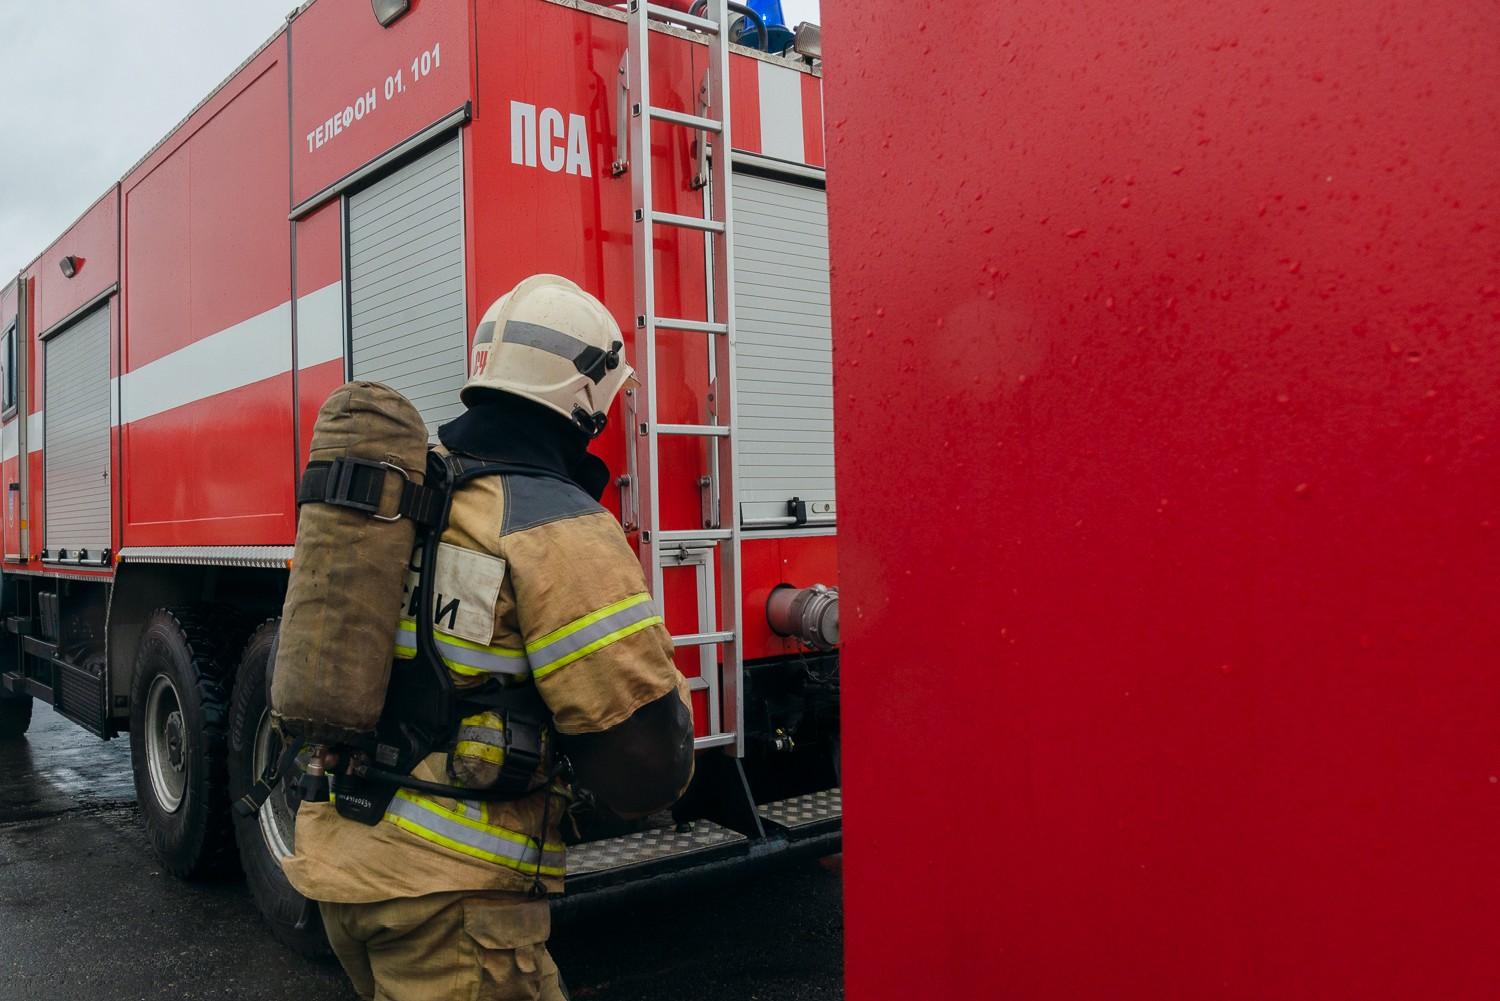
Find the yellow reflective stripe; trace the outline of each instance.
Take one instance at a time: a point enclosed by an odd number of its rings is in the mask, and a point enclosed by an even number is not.
[[[451,634],[435,626],[434,631],[435,636],[441,638],[439,642],[461,648],[504,656],[522,658],[526,656],[526,651],[476,643]]]
[[[641,592],[606,606],[579,618],[525,645],[528,654],[544,647],[560,639],[587,627],[617,612],[650,601],[649,593]]]
[[[498,826],[471,819],[464,814],[443,807],[432,800],[405,790],[398,790],[385,815],[385,820],[418,837],[457,852],[524,872],[560,877],[564,875],[565,845],[547,842],[539,860],[536,840]]]
[[[481,759],[498,765],[503,764],[504,752],[502,748],[495,745],[473,741],[459,741],[455,746],[454,755],[458,756]]]
[[[652,626],[663,623],[661,615],[653,615],[608,634],[578,649],[539,669],[533,669],[533,678],[540,679],[561,668],[566,666],[618,641]]]
[[[399,620],[396,632],[396,642],[394,654],[398,659],[413,659],[416,655],[415,620],[406,616]]]
[[[655,612],[649,596],[643,592],[614,603],[582,617],[528,644],[527,649],[534,678],[539,679],[622,639],[664,621]]]
[[[524,678],[529,672],[526,651],[476,643],[445,632],[435,627],[434,638],[439,654],[448,668],[455,673],[467,676],[485,676],[501,674]],[[413,659],[416,655],[416,620],[404,616],[397,625],[395,656],[400,659]]]

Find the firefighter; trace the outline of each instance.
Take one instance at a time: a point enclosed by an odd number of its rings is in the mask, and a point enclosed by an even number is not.
[[[642,570],[617,521],[597,501],[609,480],[607,467],[586,449],[630,375],[618,327],[599,301],[563,277],[539,274],[523,281],[488,309],[476,331],[470,379],[460,393],[467,412],[438,430],[442,447],[451,454],[518,467],[524,471],[481,477],[457,489],[437,562],[437,592],[445,596],[434,627],[435,644],[457,685],[534,685],[551,716],[556,744],[597,798],[625,817],[663,809],[680,795],[692,775],[692,722],[687,685],[673,664],[671,641],[646,589]],[[305,802],[297,818],[295,855],[284,864],[293,886],[320,905],[328,937],[361,997],[408,1001],[486,998],[558,999],[567,996],[546,946],[551,923],[546,893],[560,891],[565,864],[560,828],[571,793],[556,772],[543,766],[534,792],[509,801],[469,801],[400,790],[374,827],[348,821],[328,803]],[[411,775],[424,781],[481,787],[500,764],[504,742],[494,715],[465,717],[455,747],[426,758]],[[415,655],[411,617],[397,625],[397,657]]]

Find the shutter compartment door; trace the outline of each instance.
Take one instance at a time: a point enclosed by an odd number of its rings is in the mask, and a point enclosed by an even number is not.
[[[738,478],[737,491],[743,527],[748,529],[785,528],[789,500],[795,497],[806,502],[809,523],[831,524],[835,514],[831,329],[826,193],[822,189],[737,172],[733,178]]]
[[[407,396],[421,413],[433,437],[437,426],[459,415],[463,409],[457,394],[467,375],[467,339],[464,283],[462,165],[459,140],[455,139],[349,197],[347,222],[351,371],[353,378],[386,384]]]
[[[44,545],[50,559],[57,560],[60,551],[66,551],[66,562],[77,562],[81,551],[86,553],[83,562],[102,563],[111,544],[110,462],[111,388],[109,373],[109,308],[107,303],[44,342]]]

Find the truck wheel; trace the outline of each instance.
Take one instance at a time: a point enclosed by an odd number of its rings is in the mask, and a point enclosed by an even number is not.
[[[226,765],[229,688],[233,652],[241,633],[226,614],[200,608],[172,608],[153,611],[141,635],[134,667],[130,723],[131,757],[137,796],[150,840],[161,863],[178,877],[191,878],[232,869],[234,860]]]
[[[0,695],[0,740],[14,739],[26,734],[32,717],[32,698],[28,695]]]
[[[278,786],[255,816],[233,816],[240,861],[260,913],[278,940],[307,958],[324,959],[332,955],[323,929],[318,906],[295,891],[283,873],[280,862],[293,851],[296,807],[286,796],[286,784]],[[229,743],[230,792],[235,801],[247,794],[262,775],[267,763],[281,754],[283,745],[270,726],[269,694],[275,642],[280,619],[271,619],[256,629],[246,645],[236,673],[230,716]]]

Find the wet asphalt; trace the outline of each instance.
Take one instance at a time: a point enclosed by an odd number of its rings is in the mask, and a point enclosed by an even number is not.
[[[136,807],[127,740],[99,741],[39,704],[27,738],[0,744],[0,1001],[103,1001],[117,999],[231,999],[235,1001],[354,1001],[337,965],[306,961],[278,944],[261,923],[245,886],[233,879],[185,884],[161,870],[151,854]],[[709,999],[794,1001],[843,998],[841,880],[836,859],[790,866],[730,883],[621,904],[558,923],[550,946],[575,998],[597,1001],[702,1001]]]

